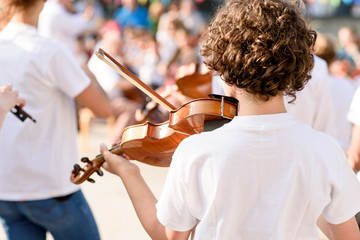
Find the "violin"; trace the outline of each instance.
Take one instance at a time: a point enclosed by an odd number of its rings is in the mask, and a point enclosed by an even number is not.
[[[189,65],[181,66],[176,73],[176,85],[179,91],[184,95],[190,97],[194,99],[207,97],[211,92],[212,73],[208,71],[204,73],[200,72],[200,63],[194,63]]]
[[[151,165],[161,167],[166,167],[170,165],[170,160],[179,143],[190,135],[177,132],[169,127],[167,122],[160,124],[147,123],[130,126],[123,130],[122,139],[121,143],[108,150],[116,155],[126,154],[132,159]],[[74,184],[80,184],[86,180],[92,183],[96,182],[92,178],[88,178],[95,172],[100,176],[104,176],[102,170],[100,169],[105,160],[101,154],[99,154],[91,161],[86,157],[81,158],[82,162],[86,163],[85,167],[81,168],[78,164],[75,164],[70,179]]]
[[[217,95],[212,95],[211,98],[196,99],[185,104],[177,108],[174,107],[158,94],[138,79],[130,72],[103,50],[99,49],[96,53],[97,56],[112,67],[146,94],[163,106],[169,110],[169,120],[160,124],[154,124],[148,122],[127,127],[123,131],[122,140],[120,144],[108,150],[116,155],[126,154],[130,158],[152,166],[167,167],[170,165],[172,156],[178,145],[182,140],[191,135],[214,129],[227,122],[237,115],[238,109],[238,104],[236,99],[229,97]],[[69,179],[75,184],[79,184],[87,180],[93,183],[95,181],[89,177],[96,172],[102,177],[103,173],[100,168],[104,161],[104,157],[100,154],[90,161],[88,157],[84,157],[80,160],[86,164],[83,169],[76,163]]]

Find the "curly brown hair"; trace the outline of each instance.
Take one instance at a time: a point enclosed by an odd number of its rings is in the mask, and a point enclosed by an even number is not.
[[[266,101],[282,92],[290,96],[294,102],[296,91],[300,91],[311,77],[309,73],[315,64],[312,53],[316,37],[316,32],[310,29],[306,23],[304,15],[301,8],[295,4],[285,0],[230,0],[223,7],[219,9],[215,17],[209,26],[208,30],[203,36],[201,50],[201,54],[204,58],[204,62],[210,69],[219,73],[227,84],[233,85],[257,96]]]

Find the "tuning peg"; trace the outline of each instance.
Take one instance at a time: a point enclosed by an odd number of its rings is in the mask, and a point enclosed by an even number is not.
[[[77,163],[76,165],[75,163],[74,168],[72,172],[73,175],[76,176],[82,171],[84,171]]]
[[[91,163],[91,162],[88,157],[82,157],[81,160],[81,162],[87,163]]]
[[[103,176],[104,174],[102,170],[100,169],[97,171],[96,171],[99,176]]]
[[[73,172],[75,175],[79,174],[80,171],[85,171],[77,164],[75,164],[74,167]]]
[[[95,183],[95,180],[90,178],[89,178],[86,180],[92,183]]]

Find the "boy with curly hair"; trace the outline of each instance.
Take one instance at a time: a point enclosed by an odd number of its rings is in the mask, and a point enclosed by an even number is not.
[[[317,224],[328,237],[339,239],[360,239],[360,235],[354,216],[360,209],[360,186],[346,159],[343,151],[334,139],[303,124],[287,113],[284,104],[284,95],[288,95],[295,99],[295,93],[301,90],[310,78],[309,74],[314,64],[312,50],[317,34],[308,27],[302,14],[303,9],[294,3],[283,0],[229,0],[217,13],[204,37],[201,52],[207,66],[220,75],[224,82],[225,94],[239,99],[239,113],[232,121],[213,131],[192,135],[181,142],[173,156],[162,195],[158,202],[144,181],[137,166],[124,158],[110,153],[103,144],[101,150],[106,161],[104,165],[105,169],[117,175],[122,179],[141,222],[152,239],[188,239],[191,233],[193,239],[287,239],[319,239]]]

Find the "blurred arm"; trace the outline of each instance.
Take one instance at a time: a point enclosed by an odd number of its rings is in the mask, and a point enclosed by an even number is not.
[[[124,185],[139,219],[142,225],[150,237],[155,240],[188,240],[191,230],[184,232],[180,232],[169,229],[162,225],[159,221],[156,214],[157,212],[156,206],[157,200],[156,198],[141,175],[139,168],[128,160],[118,155],[110,153],[104,145],[101,145],[101,152],[104,157],[105,161],[103,165],[104,169],[120,177]]]
[[[111,116],[113,114],[109,99],[106,93],[97,81],[94,75],[86,68],[84,68],[85,71],[89,77],[90,77],[91,81],[90,85],[82,92],[77,96],[74,98],[78,101],[86,107],[87,107],[97,116],[102,118],[106,118]]]
[[[355,124],[353,126],[351,143],[348,152],[347,150],[347,155],[349,159],[352,169],[356,171],[360,171],[360,126]]]

